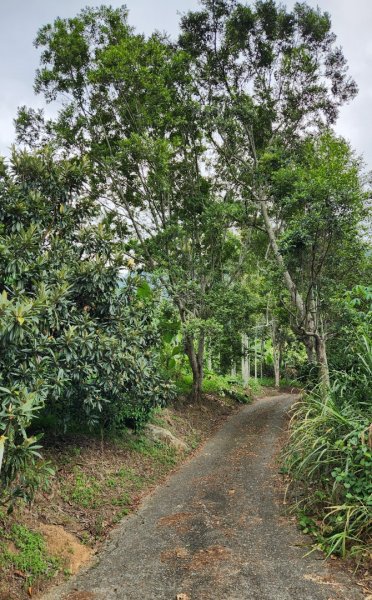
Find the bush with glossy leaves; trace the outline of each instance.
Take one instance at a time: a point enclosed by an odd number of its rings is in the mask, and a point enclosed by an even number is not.
[[[1,480],[5,497],[11,486],[14,493],[26,497],[36,484],[36,464],[41,465],[39,437],[28,436],[29,425],[37,431],[36,416],[41,413],[51,415],[59,428],[68,429],[73,422],[81,427],[119,428],[128,424],[137,427],[145,422],[153,407],[164,404],[172,393],[171,387],[160,377],[157,359],[158,334],[154,317],[154,298],[151,290],[137,274],[125,270],[125,246],[121,240],[125,229],[118,223],[114,224],[110,214],[102,212],[92,190],[86,187],[86,174],[89,166],[72,158],[58,158],[47,148],[36,154],[14,152],[10,166],[2,170],[0,181],[0,383],[1,405],[0,433],[4,452]]]

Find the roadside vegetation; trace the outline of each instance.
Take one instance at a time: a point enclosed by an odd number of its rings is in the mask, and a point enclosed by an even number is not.
[[[372,291],[358,287],[344,301],[345,312],[351,320],[352,328],[348,329],[348,341],[339,356],[343,370],[332,372],[332,383],[326,398],[322,397],[318,388],[311,389],[295,407],[291,423],[291,437],[285,456],[284,470],[289,476],[289,493],[296,501],[296,508],[300,515],[300,523],[304,531],[314,535],[319,548],[329,554],[337,554],[343,557],[350,555],[362,561],[369,561],[372,550],[372,419],[371,387],[372,373],[371,307]]]
[[[1,567],[10,578],[19,577],[26,592],[37,580],[65,569],[66,559],[51,559],[29,517],[57,505],[68,518],[60,523],[87,544],[104,536],[111,525],[133,509],[141,495],[178,463],[181,455],[172,448],[149,438],[148,423],[173,430],[193,450],[207,432],[206,417],[221,416],[260,393],[265,385],[306,391],[293,415],[283,467],[304,528],[327,553],[367,557],[371,531],[371,287],[371,249],[368,236],[370,188],[362,160],[334,130],[339,108],[358,93],[341,49],[337,46],[329,15],[299,2],[291,11],[271,0],[243,3],[233,0],[203,0],[199,11],[182,15],[179,39],[171,41],[157,32],[147,38],[130,27],[126,8],[93,7],[41,27],[35,38],[41,61],[35,79],[35,91],[55,107],[54,119],[47,119],[42,110],[20,106],[15,122],[16,136],[11,156],[0,160],[0,483],[2,543]],[[28,563],[32,547],[38,558]]]

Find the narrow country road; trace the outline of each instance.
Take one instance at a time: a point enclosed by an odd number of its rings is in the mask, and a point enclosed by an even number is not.
[[[294,522],[284,516],[275,458],[287,411],[295,396],[281,395],[263,398],[233,415],[202,449],[162,486],[146,499],[138,512],[128,518],[117,528],[94,566],[70,581],[65,587],[55,588],[43,600],[176,600],[177,596],[185,600],[360,600],[363,596],[347,575],[334,570],[333,560],[325,563],[321,556],[315,554],[305,557],[309,540],[298,531]]]

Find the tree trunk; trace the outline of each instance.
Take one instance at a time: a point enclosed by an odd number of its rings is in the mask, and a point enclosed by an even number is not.
[[[272,333],[273,355],[273,362],[275,382],[275,388],[279,388],[280,384],[280,350],[277,339],[277,325],[274,319],[272,325]]]
[[[298,328],[301,332],[301,336],[305,344],[308,357],[310,363],[314,362],[314,350],[316,353],[316,358],[320,372],[320,379],[323,395],[326,395],[330,384],[326,350],[324,335],[319,335],[319,331],[315,317],[314,308],[314,300],[313,289],[310,290],[310,308],[308,309],[302,297],[285,264],[283,257],[280,252],[272,225],[267,210],[267,202],[265,198],[260,199],[260,206],[266,229],[272,250],[278,265],[282,272],[285,284],[290,294],[292,302],[299,318]]]
[[[261,355],[260,356],[260,374],[261,380],[263,377],[263,368],[264,350],[264,339],[262,333],[261,335],[261,344],[260,351]]]
[[[245,341],[244,334],[241,334],[241,372],[243,383],[244,386],[245,374]]]
[[[247,335],[247,365],[248,381],[248,383],[251,377],[251,361],[249,349],[250,344],[249,343],[249,338]]]
[[[328,362],[327,357],[326,344],[325,339],[321,336],[316,337],[316,348],[317,362],[319,366],[320,382],[323,395],[327,393],[330,387],[330,382]]]
[[[192,397],[193,401],[198,402],[200,399],[202,391],[203,375],[204,342],[204,335],[200,335],[198,343],[198,350],[195,349],[194,340],[192,336],[187,336],[185,339],[185,350],[189,360],[193,376],[192,393]]]
[[[304,339],[304,343],[307,355],[308,363],[310,364],[314,364],[316,363],[316,359],[314,342],[314,338],[309,337]]]
[[[241,336],[242,344],[242,375],[243,385],[246,386],[248,385],[249,381],[248,362],[248,358],[247,354],[248,350],[248,338],[246,334],[242,334]]]
[[[203,375],[199,372],[197,373],[193,373],[192,396],[192,400],[195,402],[199,402],[201,398],[202,391]]]
[[[278,246],[273,228],[271,224],[266,205],[266,200],[260,200],[260,206],[271,247],[278,265],[282,271],[284,281],[289,292],[293,303],[301,317],[304,318],[306,314],[305,306],[302,298],[297,289],[297,287],[286,267],[285,263]]]
[[[255,333],[254,344],[254,377],[257,382],[258,377],[257,366],[258,366],[257,361],[257,338]]]
[[[275,388],[277,388],[277,390],[280,386],[280,369],[279,358],[278,353],[274,358],[274,370],[275,384]]]

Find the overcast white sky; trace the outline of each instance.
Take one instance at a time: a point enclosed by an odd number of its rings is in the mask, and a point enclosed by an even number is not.
[[[14,138],[13,123],[17,107],[24,104],[31,106],[42,106],[42,99],[33,95],[33,81],[35,70],[38,65],[38,51],[33,47],[32,42],[39,27],[54,20],[58,16],[65,17],[72,16],[85,6],[90,4],[94,6],[105,4],[117,7],[125,3],[130,11],[130,22],[138,31],[149,33],[156,29],[175,35],[178,28],[179,14],[198,7],[198,0],[118,0],[104,1],[96,0],[0,0],[0,154],[7,154]],[[372,0],[308,0],[309,4],[328,11],[332,15],[333,28],[348,60],[351,72],[359,87],[359,96],[348,106],[343,108],[337,128],[339,133],[349,139],[357,152],[364,155],[368,167],[372,169],[372,35]],[[295,0],[284,0],[284,4],[292,6]]]

